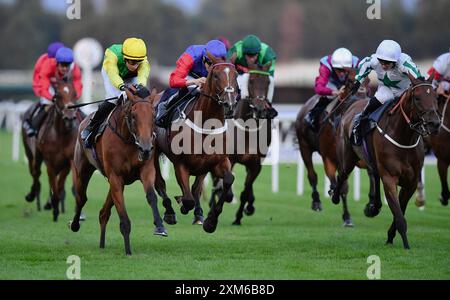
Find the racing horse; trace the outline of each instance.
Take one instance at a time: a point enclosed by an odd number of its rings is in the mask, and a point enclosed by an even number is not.
[[[48,114],[41,127],[36,137],[28,137],[22,125],[22,137],[24,145],[25,153],[28,159],[29,170],[33,178],[33,183],[30,191],[25,197],[28,202],[32,202],[36,198],[37,205],[37,209],[40,210],[40,193],[41,185],[39,179],[41,172],[41,165],[43,161],[46,165],[50,188],[51,207],[53,208],[53,220],[57,221],[59,213],[58,205],[61,199],[61,209],[64,214],[64,207],[63,202],[65,194],[64,187],[66,178],[71,170],[73,156],[77,132],[77,128],[83,116],[82,111],[69,109],[69,106],[74,104],[76,97],[76,92],[71,82],[60,80],[55,83],[54,104],[49,107]],[[31,106],[25,113],[24,120],[28,118],[30,114],[38,103]]]
[[[407,223],[404,215],[409,200],[414,193],[418,183],[424,159],[424,151],[422,137],[437,132],[440,124],[440,120],[437,110],[437,99],[431,83],[432,77],[426,81],[423,77],[416,79],[408,73],[411,85],[396,103],[391,103],[388,111],[383,113],[379,120],[373,124],[375,129],[367,133],[362,146],[354,146],[351,141],[352,130],[356,114],[362,111],[367,101],[359,101],[353,104],[343,115],[342,121],[338,131],[337,153],[339,162],[337,184],[332,195],[333,201],[339,202],[339,192],[355,165],[363,161],[372,169],[377,193],[380,191],[379,185],[381,179],[388,204],[393,215],[393,221],[387,233],[387,244],[392,244],[397,230],[401,236],[405,250],[410,248],[407,237]],[[382,205],[380,196],[369,200],[364,211],[367,217],[372,217],[378,215]],[[397,186],[402,187],[398,193]]]
[[[239,100],[235,110],[234,116],[228,123],[232,125],[227,132],[227,141],[234,140],[232,144],[234,149],[228,156],[230,160],[232,167],[237,163],[244,165],[246,169],[246,176],[244,188],[240,195],[240,205],[237,211],[233,225],[241,225],[241,220],[244,213],[249,216],[255,212],[254,202],[255,198],[253,190],[253,184],[260,172],[262,167],[261,162],[267,154],[271,141],[271,130],[272,124],[271,120],[266,117],[266,109],[268,105],[267,95],[270,82],[268,69],[270,70],[271,62],[263,66],[253,65],[249,65],[248,98]],[[221,181],[214,177],[214,186],[211,195],[210,204],[215,200],[216,196],[220,196]]]
[[[72,231],[77,232],[80,228],[80,217],[82,209],[87,200],[86,192],[90,178],[97,168],[109,181],[109,191],[105,202],[99,214],[100,232],[100,249],[105,247],[106,226],[110,216],[112,205],[116,207],[120,221],[120,231],[123,236],[126,255],[131,255],[130,239],[131,223],[126,210],[123,192],[124,186],[131,184],[137,180],[142,182],[147,200],[152,209],[155,227],[154,235],[167,236],[167,232],[164,227],[157,206],[157,198],[154,189],[155,172],[153,151],[154,147],[154,139],[153,126],[154,112],[153,101],[156,94],[155,88],[151,93],[144,87],[137,89],[131,87],[126,90],[127,100],[120,99],[118,104],[106,121],[104,131],[97,139],[94,146],[90,149],[86,149],[80,135],[81,131],[87,126],[90,116],[84,119],[80,126],[76,144],[74,158],[75,174],[78,179],[76,183],[76,209],[75,216],[69,224]]]
[[[313,166],[312,156],[314,152],[318,151],[322,158],[326,175],[330,181],[330,189],[332,190],[336,185],[337,158],[336,149],[337,138],[336,135],[336,125],[339,121],[342,113],[347,108],[355,101],[363,99],[367,99],[367,88],[368,82],[367,80],[355,96],[350,97],[350,92],[354,84],[354,80],[356,73],[355,68],[348,68],[349,74],[347,79],[343,87],[343,93],[332,101],[328,107],[332,108],[329,114],[324,111],[319,119],[318,132],[312,130],[305,122],[305,117],[308,113],[316,104],[319,99],[320,95],[314,95],[303,105],[298,114],[295,123],[296,135],[298,140],[300,153],[307,170],[308,178],[310,184],[312,188],[312,199],[311,208],[315,211],[322,211],[322,206],[319,194],[317,190],[318,178]],[[350,214],[348,210],[347,201],[348,185],[346,181],[343,187],[340,191],[340,195],[343,205],[343,214],[344,226],[349,227],[353,226]],[[369,197],[373,197],[374,192],[372,188]]]
[[[173,164],[177,181],[182,191],[183,195],[175,198],[181,205],[180,210],[182,214],[186,214],[193,209],[198,222],[203,224],[203,229],[210,234],[215,231],[218,223],[218,218],[222,211],[224,202],[231,202],[233,198],[231,187],[234,177],[231,171],[231,163],[226,154],[226,138],[227,124],[224,120],[226,116],[230,117],[235,107],[237,95],[237,73],[233,64],[226,61],[225,57],[215,57],[207,52],[208,57],[212,62],[211,70],[196,100],[189,103],[183,112],[183,116],[178,122],[174,122],[169,129],[157,127],[156,133],[157,156],[163,152]],[[218,178],[223,179],[223,190],[218,202],[212,205],[206,219],[202,222],[203,213],[199,203],[205,176],[210,172]],[[155,161],[156,173],[156,188],[159,194],[163,199],[163,204],[166,209],[164,219],[168,224],[176,223],[175,214],[165,190],[165,183],[160,172],[159,162],[156,157]],[[188,182],[191,175],[196,177],[191,189]],[[204,125],[202,120],[206,120]]]
[[[447,206],[450,193],[447,181],[447,172],[450,161],[450,144],[447,142],[450,138],[450,109],[448,104],[450,99],[450,94],[446,97],[442,96],[438,97],[438,109],[442,117],[439,132],[435,135],[431,135],[424,138],[426,145],[432,149],[437,159],[437,167],[441,185],[441,194],[439,200],[443,206]],[[424,187],[421,179],[418,185],[418,196],[416,199],[416,205],[420,207],[425,204],[425,199],[423,191]]]

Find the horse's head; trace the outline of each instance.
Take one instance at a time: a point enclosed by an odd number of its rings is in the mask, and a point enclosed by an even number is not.
[[[56,112],[60,115],[67,125],[73,125],[76,118],[76,110],[67,107],[75,104],[76,100],[76,92],[74,88],[73,83],[62,80],[57,81],[54,87],[55,91],[54,99],[54,103]]]
[[[124,107],[125,119],[127,127],[133,139],[133,140],[139,151],[139,160],[141,161],[149,159],[152,153],[154,146],[154,134],[153,132],[154,110],[153,104],[157,89],[153,88],[151,94],[146,87],[141,87],[135,88],[133,87],[126,91],[128,100],[122,103]]]
[[[424,136],[431,134],[437,133],[440,126],[440,118],[438,114],[438,109],[437,96],[433,88],[432,83],[434,77],[433,73],[427,81],[422,76],[422,78],[415,79],[411,74],[408,74],[409,78],[411,81],[412,85],[406,93],[405,97],[409,97],[411,100],[412,109],[410,127],[415,131],[421,135]]]
[[[236,103],[238,86],[237,81],[237,73],[234,64],[226,61],[225,57],[214,57],[211,53],[207,52],[207,56],[212,63],[210,72],[209,72],[206,85],[204,87],[204,92],[207,94],[220,105],[224,107],[225,111],[225,115],[227,118],[232,116]]]
[[[253,117],[255,118],[262,119],[266,118],[266,108],[268,104],[267,101],[268,101],[267,96],[269,88],[270,82],[270,73],[267,71],[270,69],[272,62],[270,62],[263,66],[255,65],[249,65],[249,78],[248,87],[249,97],[248,101],[250,101],[249,105],[253,112]]]

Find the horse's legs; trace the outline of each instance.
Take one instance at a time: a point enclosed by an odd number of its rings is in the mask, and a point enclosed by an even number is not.
[[[261,170],[261,166],[260,161],[252,161],[251,164],[247,165],[246,168],[247,173],[245,183],[244,190],[240,196],[240,205],[236,214],[236,218],[232,225],[241,225],[241,220],[243,216],[243,212],[250,216],[254,213],[255,209],[253,204],[255,200],[253,189],[253,183],[259,174]],[[244,208],[246,202],[247,202],[247,206]]]
[[[50,184],[51,194],[52,195],[51,199],[53,211],[53,221],[56,222],[58,218],[59,212],[59,196],[60,196],[59,192],[59,188],[56,171],[53,166],[49,165],[47,165],[47,171],[49,183]]]
[[[347,181],[349,175],[353,170],[356,164],[357,160],[355,157],[346,155],[343,160],[341,166],[339,166],[336,187],[332,190],[331,191],[331,199],[334,204],[339,204],[341,195],[342,193],[342,189],[347,190],[348,190],[348,186]]]
[[[213,176],[223,178],[223,190],[221,195],[217,203],[213,203],[206,219],[203,224],[203,228],[206,232],[211,233],[215,231],[218,222],[218,218],[222,211],[224,202],[231,202],[233,198],[233,195],[231,187],[234,181],[234,177],[231,171],[231,163],[227,157],[223,162],[216,166],[213,170]]]
[[[58,176],[57,182],[59,194],[59,200],[61,204],[61,212],[64,213],[65,213],[65,205],[64,205],[66,193],[65,192],[65,182],[68,175],[70,171],[70,165],[62,170]]]
[[[105,202],[102,209],[100,210],[99,215],[99,220],[101,232],[100,239],[100,248],[105,248],[105,241],[106,227],[111,214],[111,209],[114,204],[110,193],[109,191]]]
[[[448,204],[448,200],[450,196],[450,194],[447,182],[447,175],[448,163],[447,163],[442,160],[438,159],[437,162],[438,171],[441,183],[441,194],[440,201],[442,205],[447,206]]]
[[[305,142],[300,142],[299,146],[301,155],[304,163],[307,169],[308,179],[310,184],[312,188],[312,206],[311,206],[314,211],[321,211],[322,207],[319,194],[317,190],[317,182],[318,184],[317,174],[314,169],[312,158],[312,152],[309,147]]]
[[[194,199],[195,203],[193,225],[202,225],[204,219],[203,215],[203,211],[200,204],[200,197],[203,190],[203,186],[204,180],[207,174],[203,174],[205,175],[196,176],[195,180],[192,186],[192,192]]]
[[[393,177],[387,176],[383,176],[383,182],[384,188],[388,204],[394,217],[394,224],[389,228],[388,233],[388,238],[387,243],[392,243],[393,238],[393,234],[392,229],[395,227],[398,231],[402,237],[403,243],[405,249],[409,249],[409,245],[406,234],[407,230],[407,225],[406,220],[404,217],[404,211],[406,210],[406,206],[409,199],[413,194],[417,185],[417,184],[402,188],[400,193],[400,197],[397,196],[397,179]]]
[[[76,176],[75,197],[76,200],[75,215],[70,223],[70,227],[73,232],[77,232],[79,230],[80,226],[79,222],[83,206],[84,206],[87,200],[87,196],[86,193],[89,181],[95,169],[89,162],[86,157],[82,154],[79,155],[83,155],[76,164],[76,167],[72,169],[74,170],[73,176]]]
[[[29,170],[33,178],[33,181],[32,186],[30,191],[25,197],[25,198],[27,202],[32,202],[36,197],[37,203],[37,210],[39,211],[41,210],[40,197],[41,184],[40,183],[39,178],[41,174],[41,166],[43,159],[41,155],[37,152],[35,157],[32,156],[31,150],[26,151],[26,152],[28,160]]]
[[[130,239],[129,238],[131,230],[131,222],[128,216],[125,205],[124,200],[123,194],[124,186],[122,179],[114,174],[107,174],[110,186],[110,192],[120,220],[120,230],[124,240],[125,250],[125,255],[131,255]]]
[[[160,168],[159,159],[159,155],[155,153],[155,188],[160,197],[163,198],[163,202],[162,202],[165,209],[163,220],[168,224],[173,225],[177,223],[176,216],[175,212],[171,204],[171,201],[166,192],[166,185],[165,181],[162,176]]]
[[[380,211],[382,206],[380,188],[380,176],[376,173],[368,169],[367,172],[370,180],[369,203],[366,204],[364,211],[365,216],[370,217],[374,217],[378,215]]]
[[[341,198],[343,206],[343,218],[344,222],[343,226],[346,227],[353,227],[354,225],[351,219],[351,217],[350,213],[348,209],[348,203],[347,199],[348,191],[348,180],[344,181],[344,182],[340,191]]]
[[[189,176],[190,176],[189,172],[186,167],[182,164],[181,163],[175,165],[175,173],[177,181],[182,190],[183,194],[181,201],[181,206],[180,210],[182,214],[186,214],[195,207],[195,201],[190,189],[189,182]]]
[[[419,178],[417,188],[417,193],[415,201],[415,205],[420,208],[421,206],[422,208],[425,204],[424,186],[422,180],[422,173],[419,173]]]
[[[220,195],[219,189],[221,189],[221,179],[217,177],[212,176],[213,179],[211,196],[209,202],[209,207],[210,207],[214,205],[212,204],[216,202],[216,196]]]

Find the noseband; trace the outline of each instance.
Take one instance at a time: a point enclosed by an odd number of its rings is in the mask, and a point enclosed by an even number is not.
[[[225,94],[228,94],[228,96],[231,103],[232,92],[233,93],[235,92],[235,88],[230,85],[229,75],[229,71],[224,70],[227,76],[227,85],[224,89],[219,92],[218,92],[213,96],[202,93],[202,95],[203,95],[212,99],[218,103],[219,105],[223,105],[227,103],[227,101],[223,101],[221,97]],[[222,65],[228,66],[234,69],[236,69],[235,68],[234,64],[225,62],[221,62],[223,63],[217,63],[212,66],[212,68],[211,73],[215,67],[220,66],[224,66]]]

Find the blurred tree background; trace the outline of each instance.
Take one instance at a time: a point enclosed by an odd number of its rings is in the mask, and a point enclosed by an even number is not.
[[[276,50],[280,61],[289,61],[302,58],[316,58],[329,53],[338,47],[345,46],[361,57],[373,53],[381,40],[388,38],[397,40],[406,52],[416,59],[433,58],[449,49],[450,31],[450,0],[415,0],[412,5],[406,1],[394,0],[382,0],[381,20],[369,20],[365,14],[370,4],[362,0],[273,0],[199,0],[199,9],[193,12],[183,10],[182,1],[154,0],[81,0],[81,20],[67,20],[65,9],[59,11],[46,9],[39,0],[0,0],[0,16],[2,23],[0,30],[0,69],[30,69],[39,55],[44,52],[51,41],[60,40],[70,46],[81,38],[89,36],[98,39],[105,48],[114,43],[121,43],[126,37],[133,36],[143,38],[147,43],[151,61],[164,65],[172,65],[188,45],[202,43],[218,36],[225,36],[233,43],[247,34],[254,33]],[[103,2],[100,7],[96,2]]]

